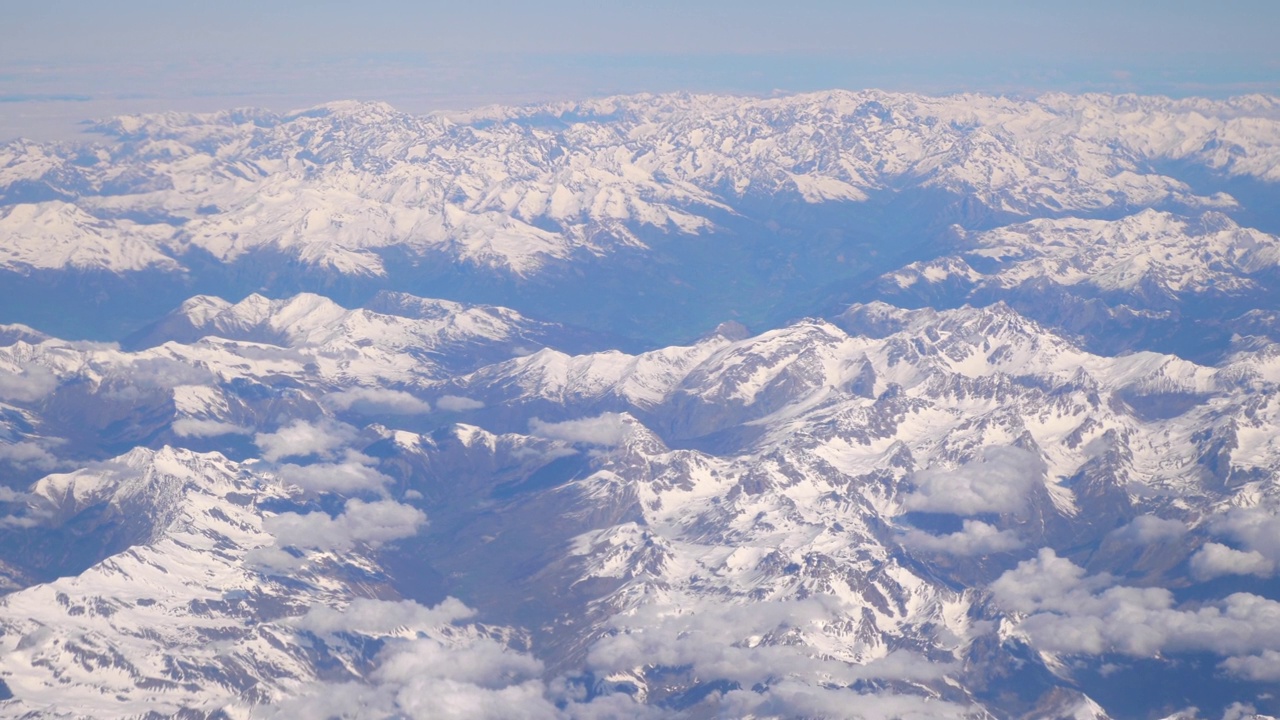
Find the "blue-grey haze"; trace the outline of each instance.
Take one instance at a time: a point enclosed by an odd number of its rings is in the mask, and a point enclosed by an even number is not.
[[[962,3],[921,0],[903,3],[765,0],[623,3],[559,0],[470,3],[387,0],[360,4],[325,1],[181,3],[141,0],[101,3],[84,0],[7,3],[0,28],[0,137],[68,137],[86,117],[174,109],[199,111],[251,105],[283,110],[340,98],[385,100],[410,112],[648,91],[767,92],[869,87],[942,93],[970,90],[1025,95],[1049,90],[1126,92],[1211,96],[1280,91],[1280,51],[1272,40],[1280,22],[1280,4],[1263,0],[1227,2],[1016,2],[996,0]]]

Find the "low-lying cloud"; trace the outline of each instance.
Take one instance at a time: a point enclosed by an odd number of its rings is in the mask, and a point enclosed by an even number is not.
[[[928,720],[977,716],[977,709],[934,698],[888,692],[868,693],[842,688],[815,686],[792,680],[782,680],[762,691],[748,690],[736,690],[726,693],[720,703],[720,717],[798,717],[857,718],[861,720]]]
[[[780,642],[761,642],[764,637],[782,638],[799,635],[842,617],[845,611],[834,597],[820,596],[803,600],[761,601],[743,605],[722,604],[710,601],[673,607],[643,607],[614,619],[615,633],[602,638],[588,651],[588,667],[599,675],[651,665],[692,668],[701,677],[708,679],[728,679],[748,687],[783,676],[822,677],[845,684],[868,678],[917,681],[937,680],[958,667],[951,663],[934,663],[910,652],[896,652],[864,665],[823,658],[804,646]]]
[[[1153,587],[1142,588],[1118,585],[1110,575],[1087,576],[1083,568],[1045,548],[1036,558],[1022,562],[989,586],[998,605],[1009,611],[1026,615],[1018,625],[1037,649],[1056,653],[1094,655],[1114,653],[1136,657],[1150,657],[1169,652],[1207,652],[1226,657],[1220,668],[1243,677],[1260,672],[1266,660],[1280,650],[1280,602],[1249,593],[1235,593],[1221,600],[1179,608],[1171,591]]]
[[[39,470],[52,470],[60,465],[59,460],[43,446],[31,441],[21,441],[16,443],[0,443],[0,463],[7,463],[14,466]]]
[[[304,457],[313,455],[331,459],[336,451],[354,441],[359,433],[354,427],[328,418],[322,418],[314,422],[298,419],[270,433],[259,433],[254,436],[254,442],[262,451],[263,458],[272,462],[288,457]]]
[[[1208,543],[1192,558],[1193,566],[1198,565],[1209,577],[1224,574],[1247,574],[1265,577],[1273,576],[1280,565],[1280,518],[1274,512],[1260,508],[1236,508],[1212,520],[1208,526],[1211,533],[1234,542],[1243,548],[1239,550],[1217,543]]]
[[[918,472],[911,478],[916,489],[905,497],[903,502],[905,510],[964,515],[972,515],[982,513],[1010,513],[1023,509],[1032,488],[1043,481],[1045,470],[1044,462],[1033,453],[1014,447],[989,447],[984,450],[982,459],[954,469],[932,468]]]
[[[548,687],[541,679],[544,669],[540,661],[477,632],[450,626],[473,615],[473,611],[451,597],[431,609],[411,601],[354,600],[346,609],[315,608],[287,623],[295,628],[321,635],[340,633],[387,639],[387,644],[375,659],[374,667],[361,681],[313,683],[296,696],[265,710],[269,718],[314,717],[398,717],[413,720],[489,719],[550,720],[566,717],[548,697]],[[412,640],[393,637],[401,628],[415,632]]]
[[[335,392],[323,396],[322,403],[333,410],[352,412],[365,415],[405,415],[424,414],[432,411],[429,403],[403,391],[385,388],[376,388],[358,387]]]
[[[0,370],[0,401],[13,402],[31,402],[41,399],[57,388],[59,379],[52,371],[40,365],[30,364],[22,366],[18,372]]]
[[[276,474],[281,480],[311,492],[335,492],[344,494],[369,491],[380,492],[389,484],[394,481],[371,466],[374,462],[373,458],[348,450],[344,459],[339,462],[323,462],[306,465],[284,464],[276,468]]]
[[[357,543],[376,547],[388,541],[411,536],[426,522],[426,515],[418,508],[388,500],[365,502],[355,498],[348,500],[342,513],[334,517],[322,512],[302,514],[289,512],[266,518],[264,522],[264,529],[276,538],[279,545],[311,549],[344,551],[352,549]]]
[[[210,419],[182,418],[173,422],[172,427],[173,432],[180,437],[214,437],[228,435],[246,435],[252,432],[250,429],[228,422]]]
[[[441,410],[452,412],[461,412],[480,409],[486,406],[483,402],[465,397],[450,395],[445,395],[436,400],[436,406]]]
[[[1275,563],[1256,551],[1241,551],[1216,542],[1208,542],[1191,557],[1189,565],[1192,576],[1199,580],[1207,580],[1226,575],[1254,575],[1260,577],[1268,577],[1274,574],[1276,567]]]
[[[213,372],[207,368],[194,366],[188,361],[170,357],[132,356],[127,365],[120,366],[112,375],[112,388],[109,393],[123,397],[128,396],[131,391],[166,391],[182,385],[208,386],[216,381]]]
[[[1221,663],[1221,667],[1228,672],[1239,677],[1256,682],[1280,682],[1280,651],[1268,650],[1254,656],[1238,657],[1229,658]]]
[[[961,556],[980,556],[1020,549],[1025,545],[1013,531],[999,529],[981,521],[965,520],[960,531],[944,535],[934,535],[915,529],[908,530],[901,535],[901,543],[912,550]]]
[[[619,446],[625,439],[628,433],[628,420],[625,415],[617,413],[605,413],[599,416],[559,422],[547,422],[537,418],[530,419],[529,426],[531,434],[549,439],[607,447]]]
[[[408,505],[389,500],[366,502],[354,498],[347,501],[343,512],[334,517],[319,511],[304,514],[289,512],[263,518],[263,530],[275,538],[275,544],[252,551],[247,559],[250,564],[268,572],[295,569],[305,561],[297,555],[312,551],[329,551],[348,552],[360,545],[376,548],[388,542],[413,536],[427,521],[426,515],[420,510]]]
[[[456,598],[449,597],[437,605],[429,608],[411,600],[392,601],[366,598],[356,598],[345,608],[341,610],[323,606],[311,607],[305,615],[292,619],[289,624],[294,627],[320,635],[330,635],[340,633],[358,633],[378,635],[388,635],[405,628],[412,629],[431,628],[454,623],[474,616],[476,612]]]
[[[1129,523],[1110,534],[1115,537],[1135,545],[1147,545],[1155,543],[1176,541],[1185,536],[1187,532],[1186,526],[1178,520],[1161,518],[1153,515],[1142,515],[1135,518]]]
[[[681,603],[679,607],[642,607],[614,619],[616,633],[603,637],[588,651],[588,666],[597,676],[655,666],[686,668],[704,682],[724,680],[743,688],[708,697],[719,717],[845,717],[892,718],[961,717],[968,709],[960,705],[923,696],[855,691],[846,687],[859,680],[899,681],[909,683],[937,682],[960,667],[954,662],[934,662],[909,651],[896,651],[863,665],[832,659],[796,640],[823,623],[838,621],[846,611],[834,597],[819,596],[803,600],[763,601],[742,605],[723,604],[712,601]]]

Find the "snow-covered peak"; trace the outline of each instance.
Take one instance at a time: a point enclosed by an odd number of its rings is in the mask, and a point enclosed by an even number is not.
[[[360,123],[371,123],[404,116],[388,103],[372,101],[340,100],[320,104],[309,108],[291,111],[283,116],[286,120],[304,117],[338,117],[346,121]]]
[[[232,307],[232,303],[216,296],[200,295],[188,299],[182,303],[176,312],[184,317],[197,327],[204,326],[210,323],[217,317]]]
[[[91,468],[47,476],[33,486],[30,493],[28,517],[43,523],[62,523],[91,507],[102,506],[100,512],[115,516],[139,542],[149,540],[166,530],[188,512],[192,495],[219,495],[234,491],[244,484],[243,474],[233,463],[218,453],[200,453],[167,446],[157,450],[137,447],[122,455]]]
[[[57,340],[14,326],[0,334],[0,650],[0,714],[272,716],[352,715],[438,715],[436,702],[544,717],[721,716],[1054,717],[1097,718],[1128,680],[1167,670],[1195,674],[1216,698],[1271,682],[1280,644],[1273,630],[1280,446],[1280,349],[1266,342],[1278,273],[1275,237],[1241,226],[1276,163],[1278,104],[1262,97],[1222,101],[1055,95],[1032,99],[837,91],[763,99],[691,94],[641,95],[416,119],[380,104],[336,103],[290,113],[173,114],[113,120],[110,146],[8,144],[0,148],[0,221],[106,244],[121,232],[188,270],[171,280],[236,297],[199,296],[122,345]],[[833,318],[766,323],[757,306],[711,308],[759,327],[725,325],[695,342],[639,352],[574,350],[573,333],[500,307],[403,295],[436,283],[453,297],[537,297],[553,304],[669,301],[671,332],[701,333],[689,281],[719,285],[793,318],[838,298],[904,297],[918,310],[867,301]],[[1093,323],[1168,336],[1205,316],[1238,338],[1228,359],[1211,364],[1156,351],[1099,353]],[[31,274],[10,297],[85,280],[12,261]],[[1244,177],[1238,201],[1164,173]],[[636,280],[610,296],[580,282],[626,275]],[[701,264],[667,283],[666,269],[693,257]],[[334,288],[334,293],[280,296],[280,287]],[[404,599],[467,595],[429,608]],[[388,289],[360,308],[333,298],[365,296]],[[1212,717],[1252,712],[1220,701]],[[877,287],[864,281],[911,259]],[[41,251],[36,234],[12,247]],[[114,288],[152,275],[104,279]]]
[[[48,335],[28,326],[18,323],[11,324],[0,324],[0,346],[6,346],[21,342],[29,344],[37,344],[49,339]]]
[[[519,276],[534,276],[579,254],[607,255],[621,248],[644,248],[643,233],[703,234],[753,196],[791,197],[807,203],[859,203],[874,193],[929,187],[969,197],[995,213],[1028,216],[1162,205],[1231,207],[1229,196],[1198,197],[1185,183],[1149,170],[1153,161],[1182,160],[1234,174],[1274,179],[1280,171],[1280,122],[1266,103],[1099,96],[1054,96],[1022,101],[979,95],[934,97],[873,91],[833,91],[764,99],[686,94],[629,96],[433,117],[412,117],[379,103],[335,103],[282,115],[244,109],[203,115],[178,113],[120,118],[99,125],[117,144],[88,151],[51,145],[9,144],[0,171],[0,190],[35,185],[74,203],[85,216],[60,219],[76,247],[68,252],[9,258],[8,267],[94,266],[123,271],[156,265],[175,268],[184,253],[197,247],[230,264],[257,253],[275,251],[338,274],[383,276],[385,248],[396,246],[416,255],[440,253],[469,264]],[[128,263],[77,250],[101,235],[123,234],[138,244]],[[144,226],[122,219],[135,214],[158,219]]]
[[[0,247],[0,266],[19,271],[62,269],[103,270],[119,273],[149,269],[179,270],[179,263],[164,253],[159,244],[169,236],[166,228],[123,220],[104,220],[91,215],[76,205],[58,200],[32,204],[19,204],[0,209],[0,236],[5,238]]]
[[[513,354],[521,349],[521,343],[538,345],[555,332],[555,326],[533,321],[510,309],[494,306],[474,306],[461,303],[417,297],[402,293],[383,293],[373,299],[367,308],[346,309],[321,294],[303,293],[287,298],[273,299],[254,293],[235,303],[211,296],[195,296],[138,338],[135,344],[155,345],[168,341],[191,342],[206,336],[267,343],[296,348],[311,348],[333,353],[372,353],[407,352],[423,359],[433,354],[440,360],[467,362],[463,345],[487,358],[484,346],[508,346]]]
[[[687,374],[730,341],[716,335],[692,346],[675,346],[636,355],[630,355],[616,350],[577,356],[573,356],[557,350],[547,349],[486,368],[458,381],[465,388],[500,388],[518,397],[554,399],[559,402],[579,402],[617,396],[642,407],[656,405],[666,400]]]
[[[1035,279],[1066,286],[1084,283],[1103,291],[1135,291],[1144,286],[1163,289],[1171,294],[1238,291],[1251,285],[1249,276],[1280,265],[1280,238],[1252,229],[1241,227],[1224,214],[1210,211],[1190,218],[1149,209],[1118,220],[1043,219],[990,231],[962,241],[969,248],[966,257],[996,262],[999,268],[991,282],[1007,288]]]

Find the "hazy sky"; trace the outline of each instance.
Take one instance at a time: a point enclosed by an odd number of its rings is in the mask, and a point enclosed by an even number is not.
[[[973,90],[1012,93],[1097,90],[1220,95],[1254,92],[1280,93],[1280,3],[1274,0],[1055,2],[988,0],[875,3],[854,1],[672,0],[620,3],[574,0],[454,2],[287,0],[192,2],[148,0],[6,2],[0,36],[0,136],[66,134],[70,119],[170,108],[200,110],[255,104],[281,110],[339,98],[382,99],[410,111],[640,91],[694,90],[758,93],[866,86],[934,92]]]

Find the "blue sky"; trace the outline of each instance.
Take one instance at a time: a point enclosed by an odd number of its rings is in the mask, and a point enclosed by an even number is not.
[[[275,0],[206,2],[23,0],[6,5],[0,36],[0,137],[71,133],[70,120],[115,113],[175,109],[206,110],[250,104],[285,110],[337,98],[382,99],[413,112],[498,102],[525,102],[624,92],[686,90],[755,93],[867,86],[938,93],[971,90],[1023,94],[1054,90],[1099,90],[1218,96],[1251,92],[1280,93],[1280,3],[1273,0],[1057,2],[991,0],[902,2],[717,0],[610,3],[573,0],[458,2]]]

